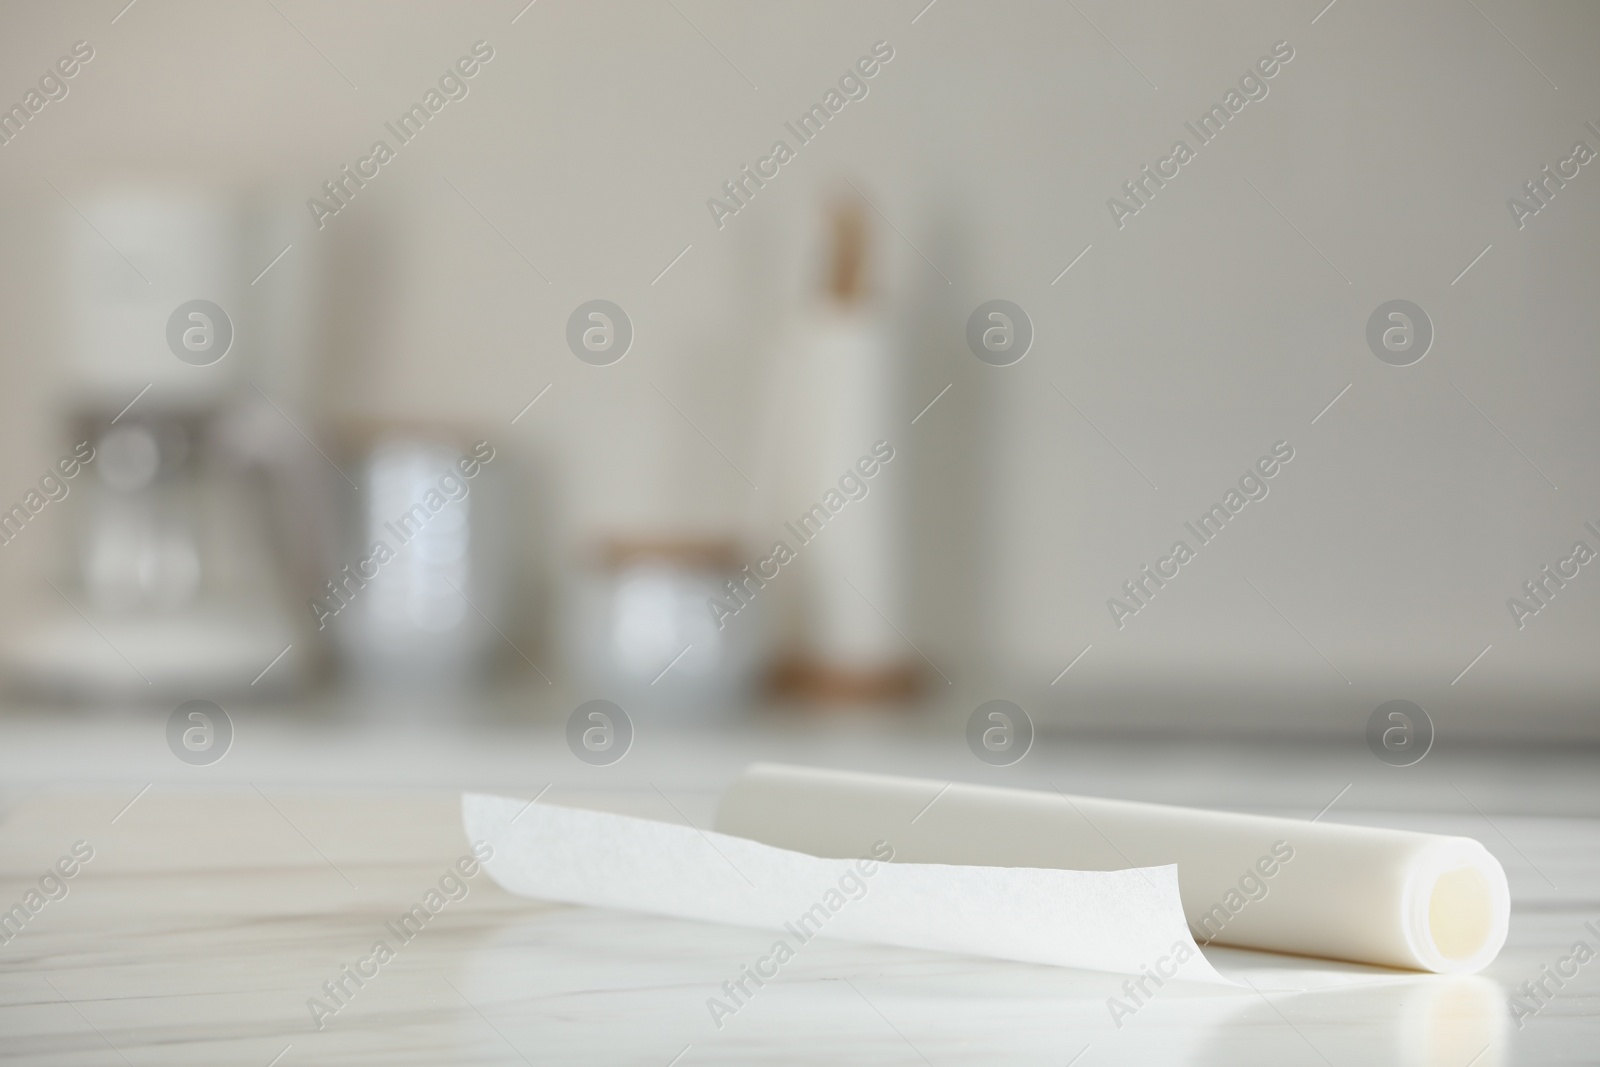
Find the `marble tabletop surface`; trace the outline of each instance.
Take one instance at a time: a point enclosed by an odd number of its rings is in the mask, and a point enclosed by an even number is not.
[[[1569,752],[1444,752],[1405,773],[1323,748],[1258,748],[1122,742],[1042,744],[1006,776],[977,764],[946,737],[867,727],[785,733],[782,727],[663,736],[611,769],[580,766],[551,730],[373,734],[359,727],[309,736],[241,723],[237,751],[208,769],[180,765],[136,719],[82,732],[80,724],[14,723],[0,760],[0,910],[32,899],[38,910],[0,946],[0,1062],[70,1065],[526,1064],[883,1063],[928,1064],[1423,1064],[1453,1067],[1600,1062],[1600,962],[1583,967],[1533,1013],[1514,1019],[1509,997],[1584,942],[1599,948],[1600,852],[1600,784],[1592,755]],[[765,932],[524,900],[507,895],[480,873],[410,941],[392,937],[391,924],[436,885],[468,847],[460,827],[459,790],[469,787],[631,813],[707,826],[718,790],[752,756],[1026,785],[1309,817],[1338,795],[1326,819],[1474,835],[1505,863],[1515,899],[1509,944],[1487,973],[1464,980],[1397,973],[1391,981],[1315,992],[1262,994],[1173,984],[1118,1027],[1106,1007],[1121,980],[1110,975],[816,939],[734,1016],[714,1022],[706,1000],[770,941]],[[333,1013],[312,1004],[380,939],[395,950]]]

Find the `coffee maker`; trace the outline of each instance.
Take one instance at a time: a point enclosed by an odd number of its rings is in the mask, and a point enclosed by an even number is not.
[[[244,254],[263,228],[233,197],[213,190],[147,185],[105,189],[76,199],[75,212],[62,211],[67,352],[58,398],[62,448],[81,463],[62,500],[22,532],[46,543],[29,546],[44,568],[30,609],[12,613],[11,627],[0,638],[0,660],[11,683],[33,693],[100,701],[154,701],[285,691],[299,684],[309,661],[303,626],[291,609],[292,555],[285,552],[281,500],[295,431],[266,392],[285,377],[272,369],[286,338],[272,305],[294,291],[294,273],[288,268],[265,289],[244,284]]]

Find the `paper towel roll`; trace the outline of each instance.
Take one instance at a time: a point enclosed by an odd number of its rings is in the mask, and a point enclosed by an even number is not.
[[[1103,870],[1177,864],[1184,913],[1198,941],[1448,973],[1475,973],[1493,960],[1506,940],[1510,903],[1503,867],[1478,841],[1466,838],[962,784],[756,763],[723,794],[715,829],[799,852],[834,858],[857,856],[879,839],[893,843],[896,862]]]
[[[899,390],[892,343],[882,321],[873,313],[850,305],[824,310],[815,317],[810,334],[808,370],[813,380],[812,404],[816,425],[801,502],[792,509],[794,522],[846,476],[861,487],[862,499],[849,505],[803,552],[813,557],[807,575],[808,611],[807,651],[826,667],[858,672],[901,668],[910,652],[892,620],[905,618],[905,593],[901,563],[904,552],[905,459],[887,465],[871,480],[860,478],[856,464],[871,453],[894,455],[901,420],[895,415]]]

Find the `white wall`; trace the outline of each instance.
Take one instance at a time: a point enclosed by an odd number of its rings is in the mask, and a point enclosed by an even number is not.
[[[1585,169],[1519,232],[1504,201],[1600,123],[1600,12],[1585,4],[1338,2],[1313,22],[1323,3],[1205,5],[938,1],[780,5],[542,0],[470,4],[280,3],[272,6],[142,1],[110,24],[119,4],[0,7],[0,100],[9,101],[77,38],[93,42],[97,57],[0,157],[0,497],[21,492],[53,452],[51,406],[66,377],[59,278],[63,228],[82,224],[44,179],[76,199],[109,178],[160,173],[212,179],[293,211],[479,40],[493,44],[494,61],[320,233],[306,214],[272,285],[318,264],[325,325],[316,382],[300,399],[328,424],[356,414],[473,420],[548,472],[558,547],[618,528],[747,529],[763,540],[763,502],[656,390],[666,393],[735,461],[760,454],[766,366],[810,281],[819,205],[849,176],[901,232],[879,225],[880,277],[907,342],[912,413],[950,382],[953,389],[902,438],[919,505],[912,544],[918,603],[902,625],[953,680],[955,703],[1008,694],[1077,723],[1284,723],[1357,730],[1375,703],[1417,699],[1447,728],[1594,732],[1600,568],[1587,569],[1519,633],[1504,601],[1600,521],[1592,457],[1599,166]],[[1295,461],[1125,629],[1114,628],[1105,601],[1280,438],[1295,446]],[[827,130],[719,232],[704,203],[881,38],[896,55]],[[1176,138],[1281,39],[1295,58],[1140,214],[1115,227],[1105,201]],[[567,314],[595,296],[623,304],[638,330],[630,356],[610,369],[581,365],[562,342]],[[1032,353],[1011,368],[984,367],[964,347],[966,315],[991,296],[1022,304],[1038,331]],[[1397,296],[1426,308],[1438,332],[1430,355],[1407,369],[1380,364],[1363,339],[1370,311]],[[0,581],[29,582],[41,545],[0,554]],[[513,428],[508,420],[548,383],[552,391]]]

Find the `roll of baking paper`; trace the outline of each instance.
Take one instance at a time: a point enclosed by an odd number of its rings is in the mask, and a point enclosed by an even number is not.
[[[1510,903],[1503,867],[1478,841],[1468,838],[935,781],[756,763],[722,796],[716,830],[820,857],[853,857],[879,839],[893,843],[895,862],[1103,870],[1176,864],[1184,914],[1197,941],[1445,973],[1476,973],[1493,960],[1506,940]]]

